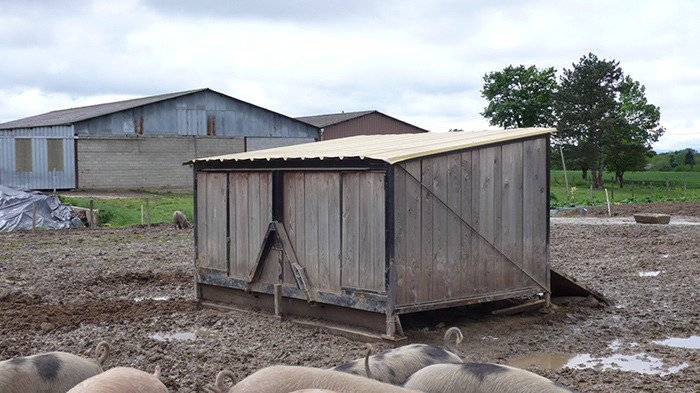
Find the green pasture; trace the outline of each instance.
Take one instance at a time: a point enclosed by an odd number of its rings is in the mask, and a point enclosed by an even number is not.
[[[148,198],[128,198],[92,199],[94,209],[101,210],[98,219],[99,225],[103,227],[124,227],[142,224],[147,224],[149,211],[152,224],[166,222],[171,224],[173,212],[178,209],[183,212],[189,220],[193,220],[193,194],[152,193]],[[89,208],[91,198],[75,198],[58,195],[64,203],[74,206]]]
[[[611,203],[641,203],[671,201],[700,201],[700,172],[673,172],[645,171],[625,173],[623,178],[624,182],[623,188],[618,184],[613,184],[614,174],[606,171],[603,177],[605,189],[593,189],[591,195],[590,182],[583,178],[582,171],[566,170],[569,187],[569,197],[568,202],[563,170],[550,170],[550,203],[551,207],[586,205],[602,205],[606,203],[606,189]]]

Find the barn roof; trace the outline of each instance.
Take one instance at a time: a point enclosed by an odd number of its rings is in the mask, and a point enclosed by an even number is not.
[[[368,111],[347,112],[309,116],[300,117],[296,117],[296,119],[319,128],[329,127],[338,124],[363,117],[372,114],[376,114],[410,126],[418,130],[421,130],[428,133],[429,131],[416,126],[399,119],[387,115],[376,110],[366,110]]]
[[[547,134],[556,131],[550,128],[521,128],[517,129],[435,133],[381,135],[364,135],[256,151],[196,159],[190,161],[184,164],[211,162],[271,160],[308,159],[345,159],[352,158],[380,160],[392,164],[420,157],[443,153],[492,144]]]
[[[364,116],[373,113],[378,112],[375,110],[367,110],[369,111],[364,111],[341,113],[318,115],[310,116],[296,117],[296,119],[307,123],[320,128],[326,127]]]
[[[54,111],[8,122],[0,124],[1,129],[40,127],[72,124],[81,121],[146,105],[202,91],[209,90],[206,88],[200,89],[178,92],[133,99],[121,101]]]

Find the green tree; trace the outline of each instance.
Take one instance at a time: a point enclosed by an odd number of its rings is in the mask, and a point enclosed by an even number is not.
[[[692,169],[693,169],[696,162],[695,157],[695,153],[694,149],[687,148],[686,151],[684,159],[684,164],[688,165]]]
[[[553,125],[553,98],[557,85],[554,67],[538,70],[534,65],[526,68],[523,64],[515,68],[511,65],[500,71],[492,72],[484,75],[483,79],[485,83],[481,95],[490,102],[481,115],[489,119],[489,124],[506,128],[537,127],[548,127]]]
[[[645,94],[645,87],[627,75],[619,86],[619,118],[609,130],[608,143],[605,148],[605,164],[607,169],[615,173],[617,182],[623,187],[623,176],[626,171],[642,169],[652,149],[651,144],[657,141],[665,130],[660,125],[660,108],[648,103]]]
[[[557,133],[553,136],[562,143],[577,146],[581,152],[587,155],[584,161],[596,163],[591,167],[594,188],[601,188],[604,167],[605,147],[612,141],[610,131],[620,124],[619,104],[617,98],[623,74],[618,62],[612,61],[599,60],[594,54],[590,53],[581,58],[578,64],[572,64],[573,68],[564,70],[560,80],[559,88],[555,97],[555,110],[557,118]]]

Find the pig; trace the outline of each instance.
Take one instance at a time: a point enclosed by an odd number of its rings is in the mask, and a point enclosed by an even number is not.
[[[339,371],[366,377],[395,385],[402,385],[408,377],[420,369],[429,365],[439,363],[462,363],[462,359],[456,354],[441,348],[424,344],[412,344],[389,350],[385,352],[369,356],[369,351],[365,359],[358,359],[332,368],[332,370]],[[460,343],[463,337],[462,332],[457,328],[453,327],[446,332],[444,337],[445,345],[449,348],[454,348],[448,341],[452,335],[456,335],[456,344]]]
[[[102,364],[107,358],[109,354],[109,344],[103,341],[98,344],[95,350],[96,356],[95,360],[86,359],[69,353],[61,352],[53,352],[17,358],[0,362],[0,393],[24,393],[31,392],[54,393],[64,393],[80,382],[102,372]]]
[[[359,376],[332,370],[298,366],[273,366],[259,370],[237,383],[233,373],[227,370],[220,372],[216,379],[216,385],[208,385],[204,388],[207,393],[286,393],[301,390],[310,389],[340,393],[419,393],[400,387]],[[230,378],[234,385],[228,389],[223,383],[226,377]]]
[[[68,393],[168,393],[167,387],[159,380],[160,376],[160,367],[156,366],[154,374],[149,374],[145,372],[134,368],[126,367],[117,367],[96,375],[81,382],[68,391]]]
[[[187,228],[189,227],[189,223],[185,215],[185,214],[178,210],[176,210],[173,214],[173,225],[174,225],[176,229],[180,229]]]
[[[560,384],[528,371],[513,367],[498,364],[480,363],[464,363],[460,364],[437,364],[426,367],[418,371],[409,378],[403,386],[407,389],[419,390],[425,393],[576,393],[576,392]]]

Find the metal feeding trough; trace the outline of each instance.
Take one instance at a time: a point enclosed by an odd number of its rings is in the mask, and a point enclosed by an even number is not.
[[[671,216],[667,214],[646,213],[640,214],[633,214],[636,223],[645,224],[669,224]]]

